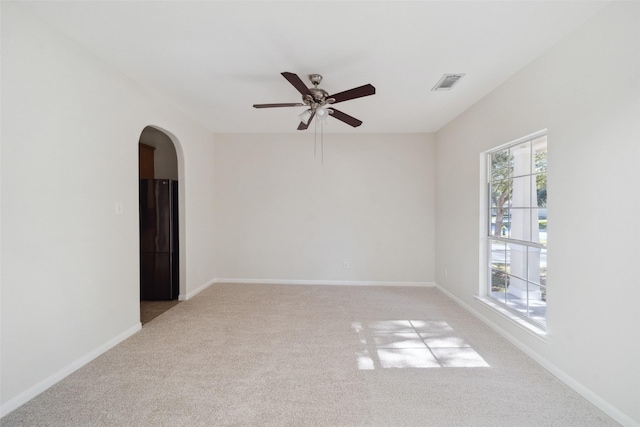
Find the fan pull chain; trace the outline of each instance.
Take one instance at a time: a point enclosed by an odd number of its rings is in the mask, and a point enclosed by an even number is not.
[[[324,142],[323,133],[324,123],[321,123],[321,165],[323,165],[324,157]]]
[[[324,125],[322,121],[320,122],[321,136],[320,146],[321,150],[321,163],[323,166],[324,162],[324,144],[323,131]],[[318,122],[317,118],[314,122],[315,129],[314,130],[314,158],[317,158],[317,134]]]

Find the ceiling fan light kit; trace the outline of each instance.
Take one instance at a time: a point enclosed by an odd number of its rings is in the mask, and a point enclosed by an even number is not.
[[[310,109],[308,109],[299,115],[299,117],[302,123],[307,124],[311,118],[312,114],[312,110]]]
[[[300,130],[306,130],[311,122],[316,116],[322,124],[330,116],[335,118],[353,127],[359,127],[363,122],[334,108],[333,104],[345,101],[375,94],[375,87],[369,84],[331,95],[323,89],[318,87],[322,80],[321,74],[313,74],[307,75],[313,86],[309,89],[296,73],[286,72],[280,74],[291,83],[298,91],[302,96],[302,103],[286,103],[254,104],[253,108],[267,108],[307,106],[309,108],[299,115],[301,121],[297,129]]]

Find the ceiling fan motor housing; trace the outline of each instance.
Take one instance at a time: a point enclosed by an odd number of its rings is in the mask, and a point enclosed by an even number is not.
[[[319,74],[311,74],[307,76],[311,82],[314,86],[313,88],[309,88],[309,93],[310,91],[312,97],[309,101],[312,103],[317,103],[322,105],[326,102],[326,98],[330,95],[324,90],[317,87],[322,82],[322,76]],[[307,102],[308,97],[303,95],[303,102],[308,105]]]
[[[313,99],[319,102],[323,101],[330,95],[325,90],[321,89],[315,88],[311,88],[308,90],[312,93]]]

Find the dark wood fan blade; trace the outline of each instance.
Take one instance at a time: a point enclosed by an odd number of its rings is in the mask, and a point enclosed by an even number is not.
[[[281,75],[286,79],[303,95],[311,95],[309,88],[305,84],[299,77],[297,74],[288,72],[282,72]]]
[[[301,122],[300,123],[297,129],[298,130],[306,130],[313,119],[315,115],[315,111],[314,113],[312,113],[307,123]]]
[[[329,115],[353,127],[357,127],[361,125],[363,122],[334,108],[330,109],[334,112]]]
[[[253,107],[256,108],[266,108],[285,107],[294,107],[303,106],[306,104],[300,103],[274,103],[270,104],[254,104]]]
[[[353,99],[371,95],[375,94],[375,87],[370,84],[361,86],[345,91],[332,95],[328,98],[335,98],[334,104],[340,102]]]

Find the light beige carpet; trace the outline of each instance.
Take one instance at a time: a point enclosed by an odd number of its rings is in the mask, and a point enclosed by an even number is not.
[[[1,420],[2,426],[206,426],[609,426],[618,424],[434,288],[258,285],[216,284],[146,324],[144,329]]]

